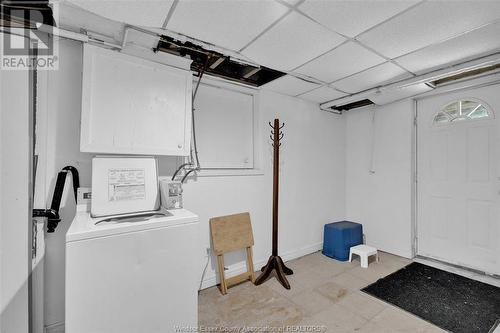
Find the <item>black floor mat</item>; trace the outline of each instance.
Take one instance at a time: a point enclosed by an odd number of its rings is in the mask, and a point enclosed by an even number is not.
[[[500,316],[500,288],[415,262],[391,274],[366,287],[362,291],[401,308],[443,329],[457,333],[488,333]]]

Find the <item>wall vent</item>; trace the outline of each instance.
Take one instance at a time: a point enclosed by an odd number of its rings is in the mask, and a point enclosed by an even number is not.
[[[433,87],[445,85],[457,81],[466,79],[484,74],[495,71],[500,71],[500,64],[496,64],[494,65],[488,66],[475,69],[466,71],[460,73],[445,77],[429,82]]]
[[[170,37],[163,35],[161,38],[155,51],[165,52],[183,57],[189,57],[192,61],[191,70],[197,72],[204,70],[206,74],[248,85],[257,87],[267,83],[285,75],[285,73],[262,66],[257,67],[232,58],[223,54],[210,50],[205,49],[200,46],[190,42],[182,42]]]
[[[374,104],[371,100],[367,99],[363,99],[365,100],[361,100],[342,105],[337,106],[337,105],[331,107],[332,110],[343,112],[341,111],[347,111],[352,109],[359,108],[366,106],[372,105]]]

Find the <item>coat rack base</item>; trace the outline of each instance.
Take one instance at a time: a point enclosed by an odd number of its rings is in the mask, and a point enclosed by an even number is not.
[[[287,267],[286,267],[281,257],[276,255],[271,255],[266,265],[261,269],[262,273],[260,275],[255,281],[255,285],[259,285],[266,281],[274,269],[276,272],[276,276],[278,280],[286,289],[290,289],[290,285],[287,279],[286,280],[286,275],[292,275],[294,271]]]

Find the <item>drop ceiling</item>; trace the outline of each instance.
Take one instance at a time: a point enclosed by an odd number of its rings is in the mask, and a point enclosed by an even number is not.
[[[322,86],[318,88],[305,93],[298,96],[299,97],[313,102],[322,103],[336,99],[345,96],[346,94],[339,91],[328,86]]]
[[[330,83],[369,68],[378,64],[384,63],[385,59],[367,49],[355,42],[349,41],[296,69],[296,72],[312,77],[314,77],[324,82]]]
[[[85,1],[70,1],[88,11],[112,20],[148,28],[153,31],[173,32],[197,39],[238,53],[255,63],[288,73],[287,75],[262,87],[266,89],[320,103],[363,91],[468,60],[500,52],[500,1],[477,0],[473,1],[385,1],[277,0],[169,0]],[[392,92],[399,98],[415,92],[426,91],[428,86]]]

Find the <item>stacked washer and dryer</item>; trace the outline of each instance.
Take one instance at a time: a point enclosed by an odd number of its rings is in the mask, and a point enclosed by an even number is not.
[[[197,326],[197,302],[200,273],[198,231],[198,217],[184,208],[168,210],[161,207],[155,157],[101,157],[93,158],[92,177],[92,200],[90,211],[86,205],[78,205],[77,213],[66,236],[66,333],[82,333],[171,332]]]

